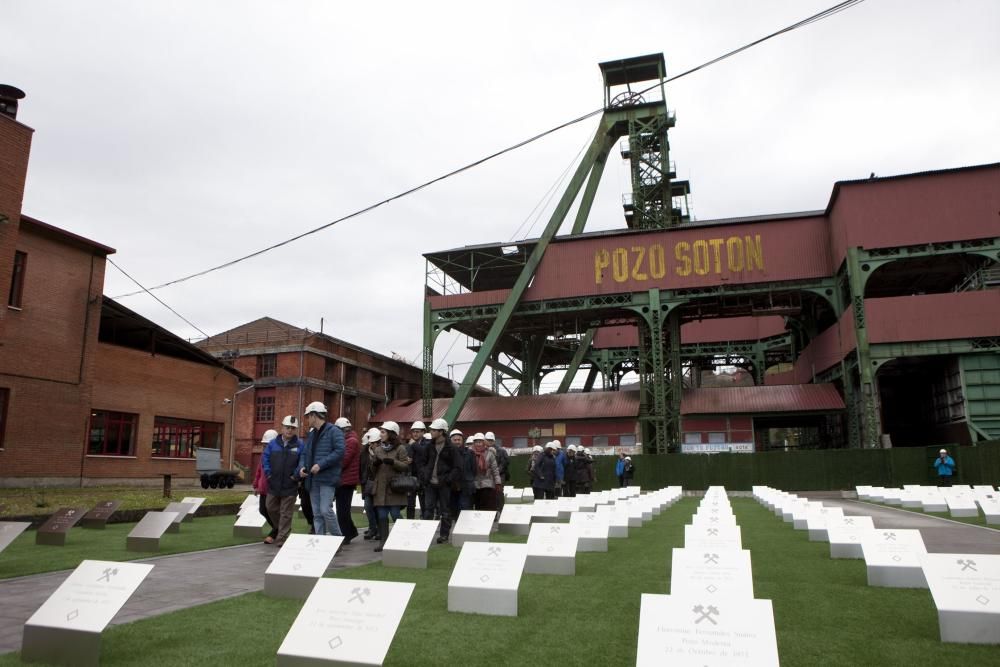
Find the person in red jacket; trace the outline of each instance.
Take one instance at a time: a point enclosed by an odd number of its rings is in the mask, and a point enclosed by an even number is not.
[[[343,545],[348,545],[359,533],[352,519],[351,505],[354,492],[360,480],[359,466],[360,454],[360,445],[358,437],[349,420],[344,417],[339,417],[333,424],[344,432],[345,444],[345,452],[342,462],[341,479],[335,493],[336,514],[341,532],[344,537]]]

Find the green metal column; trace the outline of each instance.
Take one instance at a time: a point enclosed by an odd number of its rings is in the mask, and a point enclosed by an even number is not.
[[[422,396],[422,415],[424,420],[429,420],[433,418],[433,403],[434,347],[438,333],[431,327],[430,302],[425,299],[423,318],[424,324],[423,349]]]
[[[658,289],[652,289],[648,291],[649,304],[641,312],[639,373],[641,390],[640,407],[640,422],[643,433],[643,445],[646,453],[667,453],[670,445],[676,442],[675,428],[677,423],[675,416],[679,408],[679,390],[674,392],[674,385],[680,382],[680,360],[678,346],[669,344],[679,339],[679,318],[676,313],[664,314]]]
[[[877,390],[872,356],[870,350],[865,315],[864,292],[868,274],[867,267],[860,262],[858,256],[858,248],[850,246],[847,250],[847,269],[854,320],[854,328],[857,345],[858,370],[860,381],[860,391],[859,402],[861,406],[860,435],[860,446],[864,448],[876,448],[881,446],[880,438],[881,426],[877,408]]]
[[[580,340],[570,364],[557,390],[557,393],[566,393],[569,389],[582,361],[588,352],[594,336],[596,329],[592,328],[586,331],[584,335]]]

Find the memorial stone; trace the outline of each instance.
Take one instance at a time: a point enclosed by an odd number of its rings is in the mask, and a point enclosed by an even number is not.
[[[174,533],[179,533],[181,524],[186,520],[192,510],[195,506],[194,504],[179,502],[171,502],[164,508],[163,512],[173,512],[178,515],[168,528],[167,532]]]
[[[717,600],[709,596],[689,596],[642,594],[641,601],[636,666],[641,667],[702,667],[706,665],[742,667],[777,667],[779,663],[771,600],[728,598]]]
[[[84,560],[28,620],[24,626],[21,654],[22,660],[71,665],[98,665],[101,651],[101,633],[132,595],[154,566],[150,564]]]
[[[126,537],[126,549],[130,551],[155,552],[159,550],[160,539],[172,523],[178,519],[178,512],[147,512]]]
[[[327,571],[343,540],[342,536],[296,534],[290,534],[265,571],[264,594],[276,597],[306,598],[316,583]]]
[[[324,578],[316,582],[278,650],[276,663],[278,667],[382,665],[414,589],[414,583]]]
[[[104,529],[109,519],[120,505],[122,501],[112,500],[99,502],[90,512],[85,514],[81,520],[81,526],[85,528],[100,529]]]
[[[744,599],[753,599],[753,587],[750,552],[742,549],[695,550],[688,548],[673,548],[670,572],[671,582],[670,594],[714,600],[737,598]]]
[[[233,527],[233,533],[234,537],[257,539],[261,538],[261,531],[266,522],[265,518],[255,507],[253,511],[245,511],[238,515],[237,519]]]
[[[428,551],[435,539],[440,522],[436,520],[412,520],[400,519],[395,522],[382,551],[382,565],[386,567],[402,567],[422,569],[426,569]]]
[[[448,611],[507,616],[517,616],[519,583],[525,564],[528,548],[526,544],[475,542],[466,542],[463,546],[455,565],[448,586]]]
[[[530,527],[533,515],[534,505],[512,504],[506,504],[500,514],[499,521],[499,531],[507,534],[524,536],[529,534]]]
[[[684,529],[685,539],[685,547],[703,548],[707,545],[713,545],[717,548],[742,548],[741,535],[741,530],[739,526],[721,526],[685,525]],[[694,545],[695,540],[699,541],[699,546]]]
[[[605,513],[589,512],[577,512],[570,518],[570,524],[576,528],[578,537],[577,550],[581,552],[597,551],[602,552],[608,551],[608,541],[610,534],[609,515]]]
[[[8,546],[31,525],[30,522],[18,522],[0,521],[0,553]]]
[[[194,518],[197,512],[206,500],[206,498],[200,497],[184,497],[180,503],[192,505],[194,506],[185,518],[184,521],[193,521]]]
[[[925,578],[938,611],[940,639],[945,642],[987,644],[1000,644],[1000,555],[972,554],[946,554],[936,553],[924,555],[923,566]]]
[[[927,551],[919,530],[907,529],[879,529],[866,532],[862,539],[862,550],[866,564],[868,585],[872,586],[910,588],[927,588],[921,562]]]
[[[533,524],[527,541],[528,549],[524,572],[534,574],[575,575],[575,560],[578,538],[574,527],[567,523]]]
[[[61,546],[65,545],[67,532],[82,519],[86,513],[86,509],[82,507],[74,508],[61,508],[49,517],[36,531],[36,544]]]
[[[493,523],[497,512],[489,511],[462,510],[451,532],[451,544],[456,547],[461,547],[467,542],[488,542],[492,529]]]

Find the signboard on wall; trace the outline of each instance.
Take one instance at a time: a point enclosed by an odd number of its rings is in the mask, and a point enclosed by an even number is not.
[[[690,454],[742,453],[754,453],[754,446],[753,442],[741,442],[739,443],[683,443],[681,446],[681,453]]]

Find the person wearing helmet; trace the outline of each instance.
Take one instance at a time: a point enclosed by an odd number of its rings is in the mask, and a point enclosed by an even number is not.
[[[474,491],[475,467],[475,458],[471,450],[472,436],[463,441],[463,434],[456,429],[452,431],[452,443],[456,448],[459,472],[452,486],[451,506],[453,519],[457,521],[461,511],[472,509],[472,499]]]
[[[533,479],[533,472],[543,454],[543,447],[539,445],[534,445],[532,448],[528,463],[526,470],[528,474],[529,480]],[[537,492],[535,492],[537,497]]]
[[[430,434],[431,438],[424,464],[419,470],[418,477],[424,489],[422,508],[422,520],[434,520],[435,512],[440,520],[440,529],[437,544],[448,542],[451,526],[451,487],[453,482],[457,480],[460,473],[458,453],[447,437],[448,423],[442,419],[435,419],[430,426]]]
[[[576,456],[576,445],[571,444],[566,447],[564,456],[563,471],[563,494],[567,497],[575,497],[577,485]]]
[[[532,486],[534,494],[536,500],[543,499],[555,499],[556,473],[555,453],[556,449],[554,442],[548,442],[532,471]]]
[[[273,521],[267,510],[267,504],[268,488],[267,479],[263,469],[263,454],[256,470],[252,486],[255,494],[259,496],[259,511],[266,521],[271,527],[269,534],[264,538],[264,542],[268,544],[273,543],[278,532],[277,525],[277,518]],[[271,441],[278,437],[278,432],[274,429],[268,429],[263,435],[261,440],[262,448],[262,455]]]
[[[411,467],[411,474],[416,475],[416,471],[423,466],[426,452],[426,443],[424,436],[427,430],[425,424],[418,420],[411,425],[409,439],[406,445],[408,455],[412,462]],[[407,495],[406,514],[406,519],[414,519],[416,511],[416,499],[419,494],[422,508],[424,502],[422,490],[419,486],[416,491]]]
[[[314,401],[308,405],[305,411],[306,422],[311,429],[304,446],[300,449],[299,466],[299,475],[304,480],[309,491],[314,520],[315,533],[319,535],[328,534],[339,537],[341,533],[333,505],[336,488],[341,478],[341,466],[345,452],[345,445],[343,431],[327,421],[327,408],[322,402]]]
[[[302,444],[297,435],[299,421],[294,415],[287,415],[282,421],[282,434],[270,442],[262,454],[262,466],[267,479],[269,492],[267,501],[268,513],[277,520],[277,533],[273,541],[276,546],[282,546],[290,534],[295,510],[295,499],[298,494],[298,478],[297,471]]]
[[[475,510],[484,511],[497,511],[497,496],[502,494],[502,484],[495,455],[492,447],[487,446],[485,435],[480,432],[473,435],[473,446],[472,450],[475,464],[473,485],[474,485],[473,505]]]
[[[631,485],[634,477],[635,467],[631,457],[629,456],[625,456],[624,461],[623,482],[626,487]]]
[[[593,484],[593,462],[584,446],[578,445],[576,448],[575,464],[576,468],[576,480],[577,492],[583,494],[587,494],[591,493]]]
[[[368,527],[363,536],[365,540],[378,539],[377,516],[374,505],[374,478],[370,476],[369,472],[374,450],[380,441],[380,429],[372,427],[366,432],[362,439],[362,444],[359,467],[359,482],[362,488],[362,496],[364,504],[364,511],[368,521]]]
[[[505,447],[498,443],[493,432],[485,432],[487,446],[491,448],[496,458],[502,484],[508,483],[510,478],[509,469],[510,459]],[[497,498],[497,510],[502,512],[505,502],[502,486]]]
[[[953,458],[948,453],[946,449],[939,450],[939,457],[934,461],[933,466],[937,471],[939,482],[939,486],[944,487],[950,487],[952,484],[952,478],[957,467]]]
[[[399,436],[400,426],[396,422],[386,421],[380,429],[380,443],[374,450],[370,465],[369,477],[374,480],[374,504],[377,516],[380,543],[373,551],[381,552],[389,534],[389,516],[398,521],[401,517],[401,509],[406,503],[406,494],[393,491],[391,484],[393,477],[409,471],[411,461]]]
[[[622,452],[620,452],[618,461],[616,461],[616,467],[615,471],[619,482],[619,488],[625,487],[624,471],[625,469],[625,454]]]
[[[350,421],[345,417],[340,417],[334,422],[334,426],[340,429],[344,433],[345,447],[345,453],[341,466],[342,470],[340,484],[336,487],[335,496],[336,514],[340,530],[344,538],[343,544],[348,545],[360,533],[352,520],[351,505],[354,493],[360,480],[359,470],[360,454],[360,443]]]
[[[567,458],[560,441],[557,439],[551,443],[554,447],[554,457],[556,465],[556,472],[555,493],[557,499],[563,492],[563,487],[565,480],[565,471]]]

